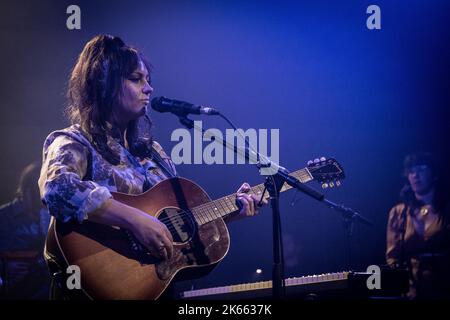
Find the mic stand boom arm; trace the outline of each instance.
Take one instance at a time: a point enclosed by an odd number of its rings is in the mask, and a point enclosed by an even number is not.
[[[255,164],[258,169],[270,167],[275,169],[272,174],[266,178],[265,186],[269,193],[271,202],[273,221],[273,270],[272,274],[273,278],[272,286],[273,298],[281,298],[285,295],[284,276],[284,261],[281,234],[281,223],[279,207],[279,195],[281,187],[286,183],[314,199],[327,205],[331,208],[341,212],[344,219],[350,219],[350,221],[358,220],[364,224],[372,225],[372,223],[353,210],[325,199],[324,195],[302,183],[297,179],[289,174],[289,171],[275,163],[271,162],[266,156],[262,155],[259,152],[249,149],[246,145],[243,149],[231,144],[220,138],[214,136],[214,141],[220,143],[228,149],[232,150],[238,155],[243,157],[252,164]],[[180,116],[179,119],[181,123],[189,129],[194,129],[205,134],[205,130],[195,125],[194,121],[184,116]]]

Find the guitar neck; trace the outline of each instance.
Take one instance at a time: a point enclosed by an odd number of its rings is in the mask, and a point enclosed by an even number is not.
[[[220,218],[225,218],[239,211],[239,209],[236,203],[236,194],[232,194],[212,201],[190,209],[199,225],[202,225]],[[298,179],[302,184],[313,180],[313,177],[307,168],[304,168],[289,174]],[[264,190],[264,184],[260,184],[250,188],[251,189],[250,193],[258,195],[262,194]],[[283,192],[293,188],[285,182],[280,191]],[[267,192],[264,197],[269,198]]]

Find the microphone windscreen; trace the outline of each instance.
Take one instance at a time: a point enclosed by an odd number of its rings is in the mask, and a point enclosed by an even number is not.
[[[156,97],[152,99],[151,104],[152,109],[159,112],[165,112],[167,111],[163,106],[161,102],[164,97]]]

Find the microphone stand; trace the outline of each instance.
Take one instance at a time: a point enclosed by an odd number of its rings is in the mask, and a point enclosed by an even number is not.
[[[345,206],[341,204],[339,205],[332,202],[326,199],[325,198],[324,203],[326,204],[331,208],[341,213],[344,229],[346,234],[347,246],[347,263],[351,271],[352,269],[352,247],[353,229],[355,222],[360,222],[358,223],[364,224],[368,226],[373,226],[373,223],[354,210]]]
[[[242,156],[252,164],[255,164],[258,169],[267,168],[277,168],[276,172],[266,178],[264,185],[265,189],[261,197],[262,200],[266,189],[269,193],[272,211],[273,223],[273,254],[272,291],[274,299],[279,299],[285,297],[284,268],[284,261],[282,240],[281,233],[281,218],[279,207],[279,196],[282,185],[286,183],[316,200],[325,204],[331,208],[340,212],[345,219],[349,219],[352,223],[356,220],[365,224],[372,225],[370,221],[363,217],[358,213],[351,209],[335,203],[325,198],[324,195],[304,184],[294,177],[289,175],[289,171],[275,163],[270,161],[266,156],[262,155],[258,152],[250,149],[246,146],[242,149],[230,144],[226,141],[220,138],[215,137],[214,141],[220,143],[227,148],[234,151],[235,154]],[[180,123],[190,129],[194,129],[205,134],[205,130],[195,125],[193,120],[189,119],[186,115],[179,115]],[[228,122],[236,129],[229,120],[220,114]]]

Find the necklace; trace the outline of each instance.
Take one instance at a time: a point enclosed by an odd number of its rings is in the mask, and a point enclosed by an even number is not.
[[[429,205],[425,205],[427,206],[423,206],[420,210],[420,214],[421,216],[425,216],[429,213],[431,208],[430,207]]]

